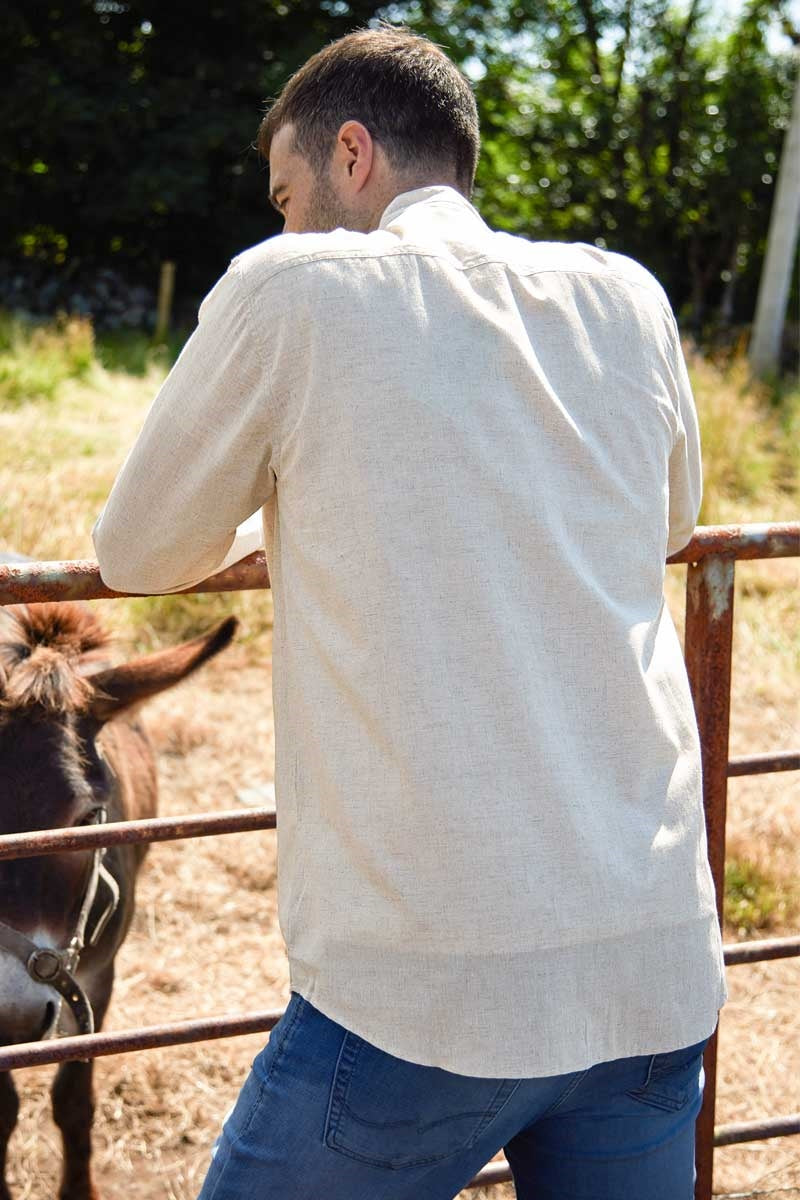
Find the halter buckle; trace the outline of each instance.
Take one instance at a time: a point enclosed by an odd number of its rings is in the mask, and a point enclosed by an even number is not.
[[[42,983],[49,983],[57,977],[62,967],[62,959],[60,953],[52,949],[46,947],[33,950],[26,963],[28,972],[35,981]]]

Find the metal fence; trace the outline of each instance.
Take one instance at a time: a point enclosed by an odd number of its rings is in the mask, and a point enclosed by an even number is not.
[[[723,901],[727,783],[728,777],[800,769],[800,750],[728,760],[728,746],[735,563],[739,560],[800,556],[800,522],[796,523],[698,528],[688,546],[667,562],[687,564],[685,655],[700,730],[709,854],[720,916]],[[266,1031],[280,1020],[281,1011],[266,1011],[218,1018],[193,1020],[116,1032],[105,1032],[0,1048],[0,1071]],[[257,808],[175,818],[156,818],[69,829],[0,836],[0,860],[134,842],[150,842],[274,828],[277,820],[273,809]],[[119,596],[102,583],[96,563],[78,561],[0,566],[0,604],[96,599]],[[712,1200],[713,1147],[800,1133],[800,1112],[771,1120],[715,1126],[717,1036],[708,1045],[705,1058],[706,1092],[698,1124],[696,1200]],[[257,554],[189,590],[195,592],[232,591],[270,586],[263,554]],[[800,936],[726,945],[725,962],[732,965],[800,955]],[[467,1186],[485,1186],[512,1179],[504,1161],[488,1164]]]

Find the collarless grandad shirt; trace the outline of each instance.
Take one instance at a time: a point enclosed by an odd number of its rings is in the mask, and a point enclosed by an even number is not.
[[[260,509],[274,598],[274,688],[280,920],[288,951],[292,987],[331,1018],[394,1056],[464,1074],[511,1078],[571,1072],[611,1058],[675,1049],[710,1034],[724,998],[722,954],[703,825],[698,738],[680,645],[663,599],[664,558],[690,540],[701,489],[697,421],[674,320],[660,285],[634,261],[587,245],[536,243],[490,230],[467,200],[446,186],[400,194],[388,207],[376,232],[281,235],[242,253],[204,301],[196,329],[154,403],[94,532],[103,579],[114,589],[159,593],[192,585],[249,549],[234,531]]]

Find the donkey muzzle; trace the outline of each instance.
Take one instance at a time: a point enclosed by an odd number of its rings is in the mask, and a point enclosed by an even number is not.
[[[47,947],[39,946],[17,930],[0,921],[0,948],[14,955],[25,967],[28,974],[35,982],[51,988],[58,992],[69,1005],[81,1033],[94,1033],[94,1018],[91,1004],[85,992],[70,970],[72,956],[70,951],[63,952]]]

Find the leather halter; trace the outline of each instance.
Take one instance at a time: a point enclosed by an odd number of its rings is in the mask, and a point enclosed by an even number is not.
[[[80,957],[86,945],[86,927],[101,881],[110,893],[108,902],[88,940],[90,946],[96,945],[119,904],[119,886],[104,864],[107,848],[101,847],[93,851],[92,867],[74,932],[65,949],[60,950],[38,945],[16,929],[0,921],[0,947],[14,955],[25,967],[30,977],[36,982],[54,989],[67,1001],[75,1017],[80,1033],[94,1033],[94,1015],[89,998],[75,977]],[[54,1017],[43,1036],[50,1037],[56,1032],[60,1014],[61,998]],[[107,809],[99,807],[93,817],[99,824],[107,821]]]

